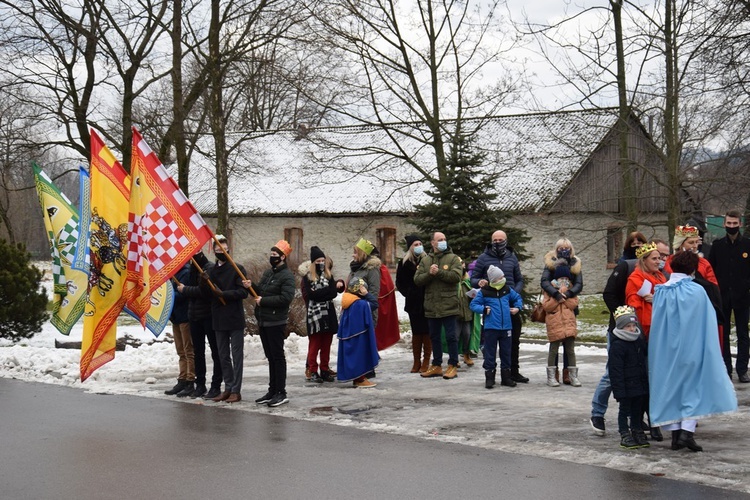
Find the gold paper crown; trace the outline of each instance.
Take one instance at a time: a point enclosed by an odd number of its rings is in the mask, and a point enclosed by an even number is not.
[[[693,226],[687,225],[682,226],[678,226],[675,231],[675,236],[680,238],[684,240],[685,239],[693,237],[698,237],[699,235],[698,228]]]
[[[613,316],[615,320],[620,317],[626,315],[635,315],[635,311],[631,306],[623,305],[624,306],[620,306],[614,311]]]
[[[653,251],[657,250],[657,246],[655,242],[651,242],[641,246],[636,249],[636,259],[640,259]]]

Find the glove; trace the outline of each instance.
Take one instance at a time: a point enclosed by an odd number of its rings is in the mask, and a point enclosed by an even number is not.
[[[213,295],[217,298],[223,298],[224,296],[224,292],[220,289],[215,287],[212,290]]]
[[[205,271],[200,274],[200,278],[201,282],[208,282],[209,280],[209,276],[208,272]]]

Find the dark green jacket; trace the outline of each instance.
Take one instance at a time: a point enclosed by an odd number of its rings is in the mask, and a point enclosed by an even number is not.
[[[295,279],[285,262],[276,267],[266,270],[258,283],[253,283],[253,289],[261,298],[260,305],[255,307],[255,313],[259,326],[273,326],[286,324],[288,317],[289,307],[295,295],[296,288]]]
[[[426,318],[440,318],[459,315],[458,284],[462,280],[463,272],[461,260],[449,247],[446,251],[425,255],[420,261],[413,280],[417,286],[424,286],[425,290],[424,308]],[[438,272],[434,276],[429,273],[430,268],[433,263],[438,265]]]

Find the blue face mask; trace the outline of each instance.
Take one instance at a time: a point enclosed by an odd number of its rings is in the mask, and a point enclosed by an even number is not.
[[[420,245],[413,248],[413,253],[416,255],[420,255],[423,253],[424,249],[425,248],[421,245]]]
[[[448,246],[447,241],[443,240],[443,241],[438,242],[437,247],[438,251],[442,252],[446,250],[447,250]]]

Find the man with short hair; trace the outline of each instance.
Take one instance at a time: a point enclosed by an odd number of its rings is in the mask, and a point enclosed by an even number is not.
[[[457,321],[459,310],[458,284],[461,280],[463,275],[462,260],[449,248],[445,235],[440,232],[435,232],[431,239],[432,253],[424,256],[419,263],[413,280],[417,286],[423,286],[425,290],[424,309],[428,324],[432,346],[433,361],[431,365],[421,376],[426,378],[442,376],[445,380],[457,377],[458,354]],[[449,353],[448,366],[444,375],[442,368],[443,353],[442,349],[441,332],[444,328]]]
[[[507,236],[505,232],[497,229],[492,235],[491,243],[486,246],[485,250],[477,259],[471,277],[471,285],[475,288],[480,288],[487,285],[488,281],[487,272],[490,266],[494,265],[502,270],[506,278],[506,284],[520,295],[524,286],[524,280],[520,270],[520,265],[517,257],[512,247],[507,246]],[[512,331],[511,368],[511,381],[523,383],[528,383],[529,379],[520,374],[519,367],[521,327],[522,323],[520,315],[511,315]]]
[[[750,377],[747,373],[750,356],[750,337],[748,331],[748,322],[750,318],[750,240],[740,234],[742,213],[737,210],[729,210],[724,218],[725,237],[714,240],[708,259],[717,278],[720,290],[724,320],[722,327],[722,353],[729,377],[732,378],[732,364],[730,346],[731,313],[734,313],[735,325],[737,337],[737,349],[736,372],[741,383],[750,383]]]

